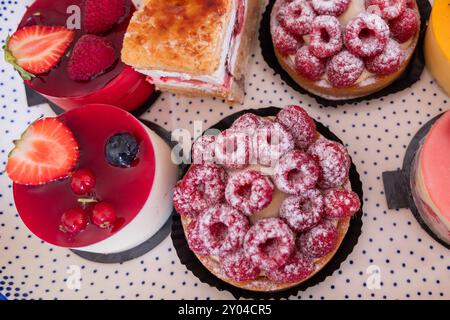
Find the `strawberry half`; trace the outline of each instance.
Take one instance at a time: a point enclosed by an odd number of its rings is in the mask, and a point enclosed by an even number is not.
[[[35,25],[22,28],[16,31],[12,36],[7,38],[5,46],[3,48],[5,52],[5,61],[13,65],[15,69],[19,72],[24,80],[31,80],[37,74],[45,73],[49,71],[58,64],[65,52],[72,42],[76,32],[61,26],[45,26]]]
[[[15,142],[15,148],[11,151],[6,168],[6,172],[11,180],[18,184],[29,185],[41,185],[59,179],[67,177],[71,172],[76,164],[79,154],[79,150],[78,145],[71,131],[59,120],[55,118],[45,118],[37,121],[30,125],[27,130],[23,133],[21,139]]]

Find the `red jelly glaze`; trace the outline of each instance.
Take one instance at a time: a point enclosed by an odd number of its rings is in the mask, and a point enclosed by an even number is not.
[[[15,204],[24,223],[36,236],[49,243],[63,247],[77,248],[92,245],[108,238],[131,222],[141,210],[147,199],[152,189],[155,172],[155,152],[150,139],[145,129],[139,121],[121,109],[105,105],[90,105],[64,113],[58,118],[71,129],[80,147],[80,156],[77,167],[82,168],[90,168],[96,175],[96,196],[103,201],[109,202],[116,210],[118,219],[112,230],[101,230],[92,224],[84,231],[75,237],[70,238],[59,230],[61,216],[66,210],[79,206],[76,197],[71,189],[69,179],[62,180],[36,187],[14,184],[13,188]],[[135,166],[126,169],[114,167],[108,164],[104,155],[104,149],[107,139],[113,135],[122,132],[128,132],[134,135],[140,143],[138,159]]]
[[[58,65],[47,74],[40,75],[32,80],[26,82],[29,86],[65,110],[70,110],[88,104],[98,103],[115,105],[125,110],[130,111],[142,105],[154,91],[153,85],[147,82],[145,76],[134,71],[131,67],[127,66],[120,61],[120,53],[124,36],[132,13],[135,9],[130,0],[128,0],[128,16],[104,35],[114,45],[118,59],[116,63],[105,73],[87,82],[72,81],[69,77],[67,71],[68,58],[66,54]],[[67,19],[72,15],[66,13],[68,7],[72,5],[82,6],[82,0],[37,0],[29,7],[18,27],[34,25],[58,25],[65,26]],[[69,52],[80,37],[85,33],[78,28]],[[38,17],[35,13],[40,13]]]

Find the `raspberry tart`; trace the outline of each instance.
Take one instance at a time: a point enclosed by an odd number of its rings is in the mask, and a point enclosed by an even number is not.
[[[396,80],[405,71],[419,40],[420,18],[416,0],[276,0],[271,13],[270,28],[276,57],[284,70],[303,88],[313,94],[329,100],[343,100],[367,96],[384,88]]]
[[[203,136],[193,146],[194,161],[184,177],[175,187],[174,198],[174,207],[180,215],[188,245],[202,264],[218,278],[238,288],[256,292],[273,292],[288,289],[308,280],[323,268],[335,255],[349,228],[351,217],[360,211],[361,204],[359,196],[351,190],[349,179],[350,159],[345,148],[337,142],[328,140],[317,132],[314,120],[299,106],[289,106],[279,112],[276,117],[262,117],[248,113],[238,118],[231,127],[214,138]],[[222,140],[232,134],[233,140]]]
[[[138,73],[121,62],[120,55],[124,36],[132,14],[135,10],[131,0],[36,0],[28,8],[17,29],[7,40],[5,46],[5,60],[13,65],[27,85],[63,109],[70,110],[87,104],[98,103],[112,104],[128,111],[136,110],[154,93],[154,87],[146,81],[146,77]]]
[[[119,253],[135,248],[153,236],[164,224],[172,214],[172,191],[178,176],[178,167],[171,162],[170,147],[157,135],[124,110],[106,105],[88,105],[67,112],[56,118],[42,118],[31,124],[15,145],[9,156],[6,172],[14,183],[13,188],[15,205],[25,225],[37,236],[48,243],[60,247],[75,249],[80,251],[105,255]]]

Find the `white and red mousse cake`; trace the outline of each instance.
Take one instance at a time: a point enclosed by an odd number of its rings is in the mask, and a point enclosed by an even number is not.
[[[101,254],[108,254],[121,252],[134,248],[147,240],[161,228],[172,213],[172,190],[178,175],[178,168],[171,160],[171,149],[161,138],[128,113],[118,108],[106,105],[89,105],[65,113],[56,118],[44,118],[32,123],[15,144],[15,148],[10,153],[7,165],[7,173],[14,184],[14,198],[17,209],[24,223],[36,236],[53,245]]]
[[[415,202],[424,221],[436,235],[446,243],[450,245],[450,112],[446,112],[433,126],[426,137],[422,146],[416,157],[415,165],[412,171],[412,188]]]
[[[321,270],[334,257],[348,230],[351,218],[360,208],[360,198],[351,189],[349,178],[350,159],[344,146],[334,141],[327,140],[318,133],[313,119],[299,106],[289,106],[279,112],[277,116],[264,118],[248,113],[237,119],[230,128],[220,133],[217,137],[205,135],[193,144],[193,155],[194,163],[176,187],[174,194],[174,205],[181,218],[189,246],[203,265],[217,277],[237,287],[252,291],[267,292],[283,290],[297,285],[305,281]]]

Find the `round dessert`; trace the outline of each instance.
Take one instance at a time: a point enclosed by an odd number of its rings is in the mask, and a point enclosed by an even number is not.
[[[374,0],[276,0],[271,14],[270,27],[275,53],[280,64],[293,80],[310,93],[331,100],[343,100],[366,96],[384,88],[396,80],[405,70],[418,43],[420,24],[419,12],[415,0],[400,0],[396,1]]]
[[[423,220],[436,235],[447,244],[450,244],[450,199],[449,195],[450,191],[450,112],[446,112],[433,126],[423,142],[423,144],[417,153],[413,168],[411,172],[411,188],[414,201]]]
[[[448,18],[450,15],[450,0],[435,0],[433,6],[430,20],[425,39],[425,44],[424,49],[427,67],[431,72],[434,77],[447,94],[450,95],[450,45],[448,39],[450,39],[450,21]]]
[[[102,103],[115,105],[128,111],[132,111],[142,105],[154,92],[154,87],[146,81],[146,77],[138,73],[121,62],[120,53],[125,33],[135,7],[130,0],[64,0],[56,1],[48,0],[36,0],[27,10],[15,33],[8,38],[5,49],[5,60],[13,65],[25,81],[27,85],[63,109],[68,110],[88,104]]]
[[[274,292],[294,287],[314,276],[333,258],[348,231],[351,217],[360,210],[360,198],[351,189],[349,179],[350,159],[345,148],[341,144],[326,139],[317,132],[314,120],[299,106],[288,106],[275,117],[262,118],[253,114],[245,114],[236,120],[231,127],[214,139],[204,136],[194,143],[192,153],[201,161],[191,166],[182,180],[177,183],[174,194],[174,207],[180,215],[188,245],[200,261],[209,271],[222,280],[239,288],[260,292]],[[270,152],[260,158],[261,145]],[[223,144],[222,137],[229,137],[231,131],[234,138]],[[220,149],[220,157],[210,151]]]
[[[172,191],[178,177],[178,168],[171,160],[171,151],[169,146],[157,135],[124,110],[106,105],[89,105],[69,111],[56,118],[46,118],[35,121],[23,134],[8,158],[6,172],[14,184],[13,188],[15,204],[24,223],[36,236],[53,245],[101,254],[119,253],[135,247],[146,241],[162,227],[172,213]]]

